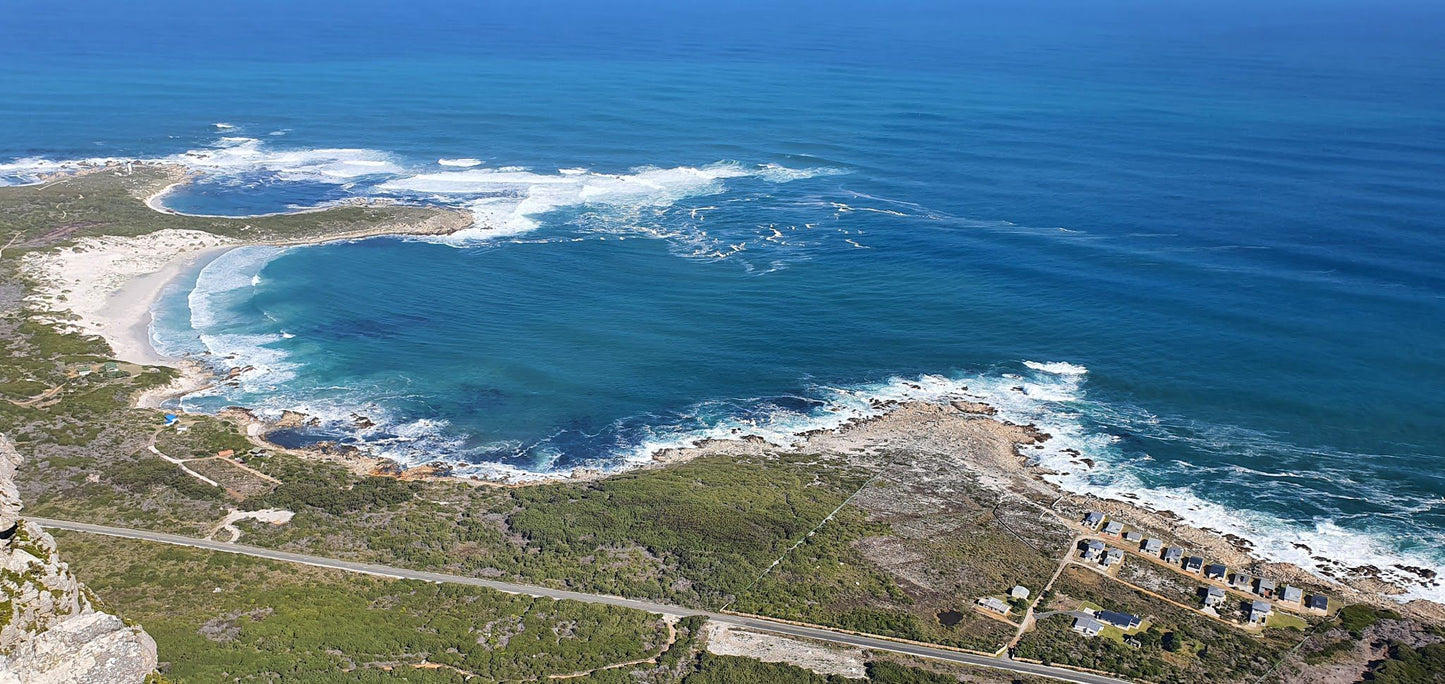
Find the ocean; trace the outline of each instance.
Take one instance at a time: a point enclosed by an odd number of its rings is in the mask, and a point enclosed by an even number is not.
[[[367,196],[463,208],[488,227],[434,239],[383,238],[307,247],[237,249],[195,269],[155,305],[156,348],[247,368],[239,386],[184,398],[188,410],[299,408],[325,423],[278,439],[358,441],[406,463],[448,462],[460,472],[523,479],[583,467],[624,468],[661,447],[753,433],[786,444],[795,433],[872,414],[877,400],[974,397],[1055,436],[1036,456],[1066,488],[1141,501],[1253,541],[1262,555],[1315,568],[1368,565],[1413,582],[1411,595],[1445,600],[1445,586],[1408,568],[1445,569],[1445,149],[1445,9],[1428,2],[857,2],[739,3],[699,6],[647,1],[457,4],[437,2],[142,3],[9,3],[0,26],[0,182],[22,183],[71,159],[165,159],[192,166],[200,180],[163,198],[173,211],[244,216]]]

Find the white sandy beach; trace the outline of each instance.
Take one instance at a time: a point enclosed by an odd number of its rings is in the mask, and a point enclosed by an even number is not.
[[[201,259],[212,257],[237,244],[236,240],[199,231],[181,230],[163,230],[136,237],[116,237],[82,238],[74,247],[26,256],[22,271],[38,285],[29,301],[37,308],[72,314],[75,318],[61,321],[75,329],[102,337],[111,347],[117,359],[144,364],[176,366],[177,361],[157,354],[150,342],[151,306],[166,285]]]

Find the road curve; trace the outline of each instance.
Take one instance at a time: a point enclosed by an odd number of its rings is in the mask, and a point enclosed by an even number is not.
[[[26,517],[42,527],[182,546],[386,577],[478,586],[509,593],[616,606],[669,615],[703,615],[714,621],[745,628],[836,643],[873,650],[900,653],[955,663],[1010,671],[1083,684],[1120,684],[1126,681],[1090,673],[906,642],[752,617],[695,610],[679,606],[606,595],[586,593],[456,575],[342,560],[233,543],[195,538],[159,532],[43,518]]]

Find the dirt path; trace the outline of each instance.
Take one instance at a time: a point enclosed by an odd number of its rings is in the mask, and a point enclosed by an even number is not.
[[[153,432],[148,441],[147,448],[150,452],[175,465],[183,471],[193,477],[205,483],[224,490],[225,488],[217,482],[198,473],[186,466],[184,460],[174,458],[163,453],[156,447],[156,440],[160,432],[166,428],[162,427]]]
[[[671,620],[664,620],[668,630],[668,638],[655,655],[648,657],[619,663],[611,664],[587,670],[564,674],[555,674],[547,676],[551,680],[561,680],[577,678],[587,676],[596,672],[649,663],[656,663],[661,657],[677,641],[677,632]]]

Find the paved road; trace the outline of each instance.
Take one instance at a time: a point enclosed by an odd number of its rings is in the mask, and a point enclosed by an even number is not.
[[[694,610],[678,606],[605,595],[577,592],[470,577],[334,559],[252,546],[194,538],[158,532],[32,517],[27,518],[47,528],[66,530],[184,546],[387,577],[479,586],[509,593],[610,605],[669,615],[702,615],[721,623],[775,633],[808,638],[880,651],[889,651],[951,662],[1018,672],[1082,684],[1121,684],[1124,680],[1065,669],[920,645],[878,637],[859,635],[759,618]]]

